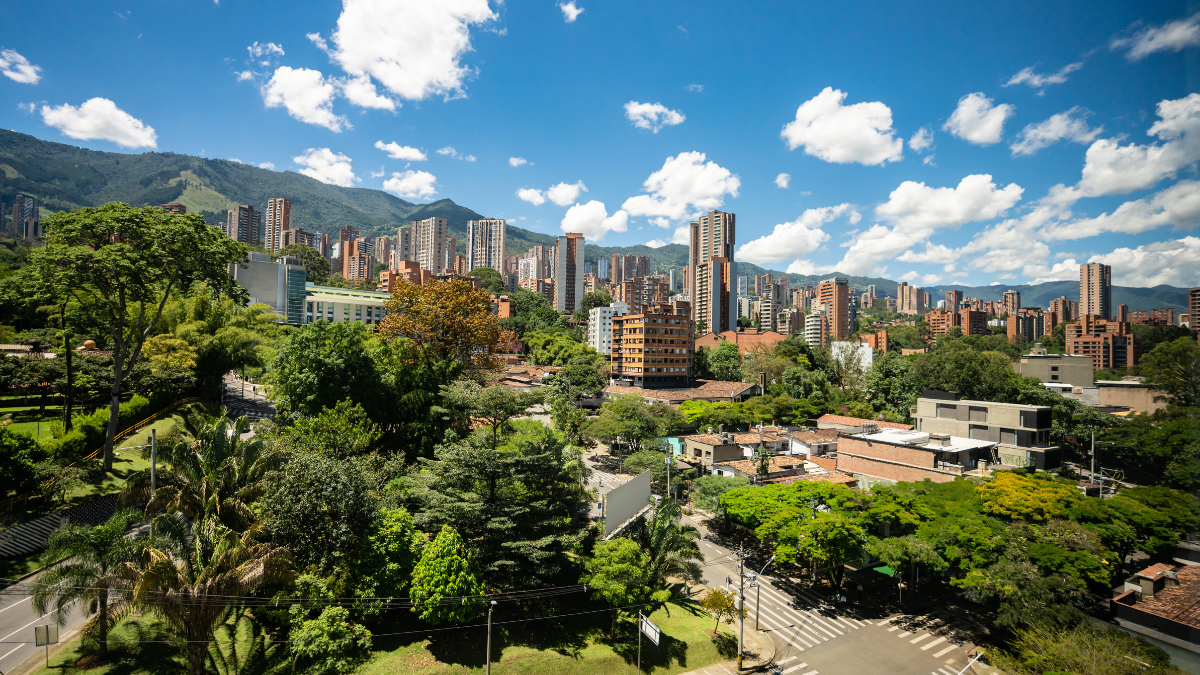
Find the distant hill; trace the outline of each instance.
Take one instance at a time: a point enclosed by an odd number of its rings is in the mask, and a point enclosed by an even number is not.
[[[990,301],[1000,301],[1007,290],[1015,290],[1021,293],[1022,307],[1040,307],[1047,310],[1052,300],[1065,296],[1072,301],[1079,301],[1079,281],[1069,280],[1030,285],[995,285],[975,287],[957,286],[939,286],[926,288],[934,295],[933,300],[944,299],[944,292],[950,290],[962,290],[965,296]],[[1125,304],[1132,310],[1143,310],[1166,308],[1187,311],[1188,289],[1164,285],[1152,287],[1127,287],[1113,285],[1111,303],[1114,310],[1118,304]]]

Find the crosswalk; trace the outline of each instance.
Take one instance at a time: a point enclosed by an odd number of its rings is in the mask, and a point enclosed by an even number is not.
[[[614,474],[593,470],[592,473],[592,482],[603,482],[606,486],[613,487],[618,486],[624,482]]]
[[[759,577],[759,589],[746,587],[747,603],[747,623],[757,620],[759,627],[779,633],[789,644],[789,651],[802,652],[852,631],[866,627],[868,623],[852,616],[849,612],[837,612],[821,606],[821,600],[806,590],[779,580],[770,580],[766,577]],[[731,585],[721,585],[726,590],[737,593],[737,589]]]
[[[784,675],[791,675],[794,673],[797,675],[818,675],[818,671],[814,669],[806,672],[799,673],[808,667],[808,663],[791,663],[800,659],[798,656],[790,656],[777,662],[774,671]]]
[[[904,631],[898,626],[890,625],[895,617],[883,620],[877,624],[882,627],[887,626],[886,631],[901,639],[907,639],[910,644],[919,645],[922,651],[929,652],[934,649],[939,649],[930,655],[935,658],[940,658],[959,647],[949,642],[945,636],[937,637],[933,633],[918,631]],[[928,642],[923,642],[928,639]]]

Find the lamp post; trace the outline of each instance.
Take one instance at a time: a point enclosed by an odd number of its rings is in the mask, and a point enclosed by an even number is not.
[[[486,675],[490,675],[490,667],[491,663],[490,658],[491,633],[492,621],[492,613],[494,608],[497,603],[495,600],[491,600],[489,606],[488,611],[487,628],[486,663]]]

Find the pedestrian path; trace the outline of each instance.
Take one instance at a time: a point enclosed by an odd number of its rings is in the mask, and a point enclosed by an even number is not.
[[[839,612],[823,606],[819,598],[807,591],[776,580],[760,577],[760,588],[746,587],[747,603],[747,624],[752,626],[754,621],[762,629],[779,633],[788,644],[786,652],[802,652],[852,631],[857,631],[868,624],[845,611]],[[720,586],[736,594],[738,589],[732,583]]]
[[[602,482],[609,486],[615,487],[625,482],[616,475],[596,470],[592,470],[592,480]]]
[[[891,625],[899,616],[893,616],[878,622],[877,626],[883,628],[885,632],[918,647],[934,659],[942,659],[955,650],[963,649],[967,645],[960,645],[950,642],[946,636],[939,636],[932,632],[922,630],[912,631],[903,630],[900,626]],[[936,670],[931,671],[931,675],[957,675],[961,668],[955,665],[955,659],[950,658],[941,666],[936,666]]]

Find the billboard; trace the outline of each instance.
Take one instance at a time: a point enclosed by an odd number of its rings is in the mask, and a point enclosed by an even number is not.
[[[605,517],[605,537],[635,515],[643,508],[647,506],[651,493],[651,472],[647,470],[623,485],[607,493],[607,503]]]

